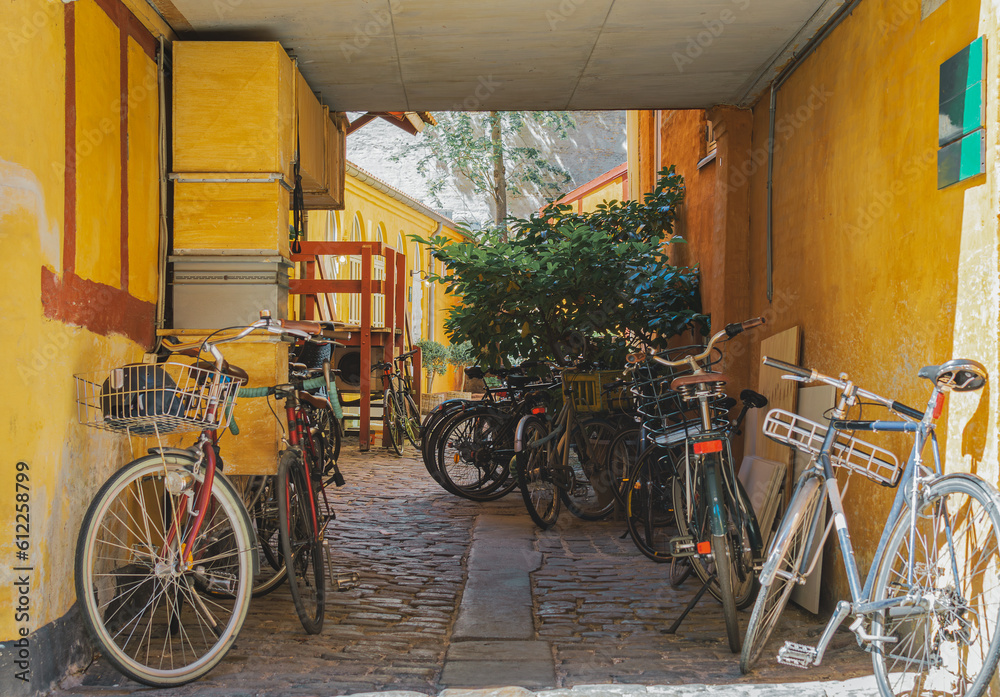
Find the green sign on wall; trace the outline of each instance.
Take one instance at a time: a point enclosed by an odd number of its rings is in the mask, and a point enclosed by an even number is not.
[[[938,189],[943,188],[985,172],[985,134],[984,129],[983,78],[985,66],[985,37],[979,37],[968,46],[942,64],[940,68],[939,99],[939,124]]]

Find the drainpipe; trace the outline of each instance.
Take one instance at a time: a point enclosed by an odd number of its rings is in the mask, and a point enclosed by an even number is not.
[[[158,330],[164,328],[165,321],[167,261],[169,251],[168,238],[167,207],[168,183],[167,173],[166,112],[165,57],[165,41],[162,34],[159,38],[159,49],[157,60],[159,103],[159,172],[160,180],[159,215],[158,280],[157,303],[154,329]],[[154,353],[159,347],[162,337],[157,333],[153,349]]]
[[[777,93],[781,87],[804,61],[832,32],[845,19],[850,15],[862,0],[850,0],[841,9],[805,46],[801,52],[794,55],[791,61],[779,74],[771,86],[769,111],[768,160],[767,176],[766,255],[767,298],[770,303],[773,297],[773,163],[775,132],[775,124]]]

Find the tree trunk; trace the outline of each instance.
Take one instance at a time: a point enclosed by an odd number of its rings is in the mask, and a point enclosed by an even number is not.
[[[501,231],[502,239],[506,242],[505,221],[507,214],[506,179],[501,126],[501,117],[498,111],[490,111],[489,118],[491,126],[491,136],[493,165],[493,177],[494,223],[497,229]]]

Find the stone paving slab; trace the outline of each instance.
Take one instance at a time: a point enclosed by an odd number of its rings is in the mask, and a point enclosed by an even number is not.
[[[50,697],[109,697],[114,694],[153,697],[327,697],[379,693],[389,697],[440,695],[447,697],[524,697],[537,694],[518,685],[518,671],[508,671],[507,688],[485,692],[446,688],[442,673],[452,664],[475,662],[448,657],[460,644],[454,630],[462,602],[475,592],[475,574],[492,573],[506,564],[529,579],[519,587],[529,592],[531,630],[524,639],[548,646],[556,671],[540,697],[727,694],[767,697],[850,697],[875,694],[871,686],[860,691],[840,681],[871,673],[871,662],[846,630],[837,633],[822,666],[806,671],[763,660],[754,675],[741,676],[736,657],[726,647],[720,605],[706,597],[675,636],[660,633],[696,592],[693,581],[674,591],[666,581],[667,569],[642,557],[622,534],[621,522],[586,523],[564,512],[555,528],[540,533],[531,528],[517,492],[500,501],[478,504],[452,496],[432,480],[411,447],[401,459],[381,449],[359,454],[356,441],[345,444],[341,462],[348,485],[329,493],[337,518],[328,531],[338,570],[359,572],[361,584],[351,591],[329,594],[324,630],[316,636],[303,633],[286,587],[252,602],[249,616],[233,650],[208,676],[192,684],[167,690],[151,689],[125,679],[100,658],[82,674],[68,677]],[[778,635],[804,643],[815,643],[826,619],[792,609],[781,618]],[[524,554],[481,549],[475,539],[486,541],[506,533]],[[481,601],[502,609],[505,597],[483,595]],[[750,612],[739,613],[744,625]],[[776,654],[777,642],[765,655]]]

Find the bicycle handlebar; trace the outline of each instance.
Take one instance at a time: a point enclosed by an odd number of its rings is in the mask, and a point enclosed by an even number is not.
[[[845,374],[842,378],[835,378],[823,374],[813,369],[805,368],[770,357],[764,356],[762,360],[762,364],[796,376],[804,382],[821,382],[832,386],[842,391],[852,386]],[[854,394],[879,404],[894,412],[913,419],[921,419],[925,416],[923,412],[908,406],[898,401],[886,398],[859,387],[853,386]]]
[[[703,351],[695,355],[690,355],[674,361],[670,361],[663,358],[658,354],[648,354],[640,353],[628,355],[627,360],[632,365],[645,357],[649,357],[660,363],[669,367],[678,367],[687,365],[696,368],[698,363],[710,355],[716,343],[724,337],[733,338],[744,331],[765,324],[765,319],[761,317],[746,320],[742,322],[729,324],[722,330],[713,335]]]

